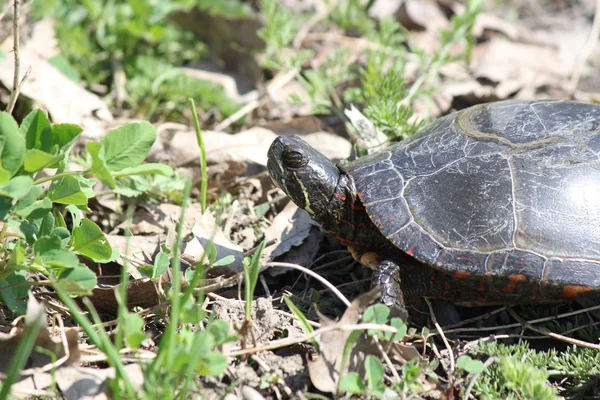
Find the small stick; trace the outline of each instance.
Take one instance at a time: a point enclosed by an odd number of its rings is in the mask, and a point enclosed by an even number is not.
[[[521,318],[512,308],[507,308],[510,315],[522,324],[523,328],[527,328],[540,334],[546,336],[562,341],[578,346],[592,349],[596,350],[600,350],[600,345],[594,344],[580,340],[568,337],[552,332],[545,328],[537,327],[529,323]]]
[[[429,299],[423,298],[428,306],[433,322],[441,337],[449,353],[450,362],[450,366],[451,372],[455,372],[455,366],[454,355],[451,347],[441,327],[437,321],[435,314]]]
[[[19,51],[20,47],[19,38],[20,0],[13,0],[14,13],[13,14],[13,40],[14,62],[13,91],[12,89],[10,98],[6,108],[6,110],[10,115],[14,108],[18,95],[19,82],[20,64],[20,60]]]
[[[496,357],[489,357],[485,362],[482,371],[475,374],[474,374],[467,387],[465,391],[465,393],[462,400],[466,400],[470,397],[470,393],[476,381],[481,375],[492,363],[496,361]]]

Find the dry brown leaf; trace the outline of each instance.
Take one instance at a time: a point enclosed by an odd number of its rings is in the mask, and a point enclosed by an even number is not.
[[[314,222],[304,210],[300,209],[293,203],[289,202],[283,210],[277,214],[272,223],[265,232],[265,238],[269,243],[272,239],[277,241],[273,244],[266,247],[263,252],[261,258],[264,263],[278,258],[277,261],[286,262],[302,265],[308,265],[313,261],[318,249],[323,236],[318,224]],[[269,274],[273,276],[279,275],[288,271],[287,269],[275,267],[268,270]]]
[[[398,12],[404,0],[375,0],[372,5],[369,9],[369,16],[373,18],[380,19],[393,16]]]
[[[566,80],[570,73],[575,59],[573,51],[568,51],[568,47],[577,48],[572,41],[576,41],[575,36],[568,39],[561,39],[562,45],[555,47],[551,47],[510,42],[504,39],[495,39],[486,44],[478,46],[474,51],[473,66],[475,77],[484,78],[497,83],[496,91],[500,99],[508,93],[514,92],[519,88],[528,86],[535,88],[546,86],[561,88],[565,86]]]
[[[352,350],[346,368],[342,369],[342,362],[344,347],[352,331],[336,329],[323,333],[317,337],[319,348],[318,358],[314,360],[309,360],[308,365],[309,374],[313,385],[322,391],[332,393],[337,392],[337,385],[341,376],[353,371],[364,377],[363,361],[368,354],[376,354],[377,350],[363,334]],[[331,321],[322,316],[322,326],[336,325],[340,326],[357,324],[362,314],[366,308],[380,297],[380,289],[373,289],[352,301],[338,322]]]
[[[235,134],[210,131],[203,132],[209,173],[209,187],[212,186],[212,181],[218,178],[220,182],[228,182],[244,176],[255,175],[266,167],[268,147],[278,135],[271,130],[259,127],[255,127],[245,131]],[[197,145],[195,133],[191,130],[186,131],[182,130],[170,135],[160,135],[158,143],[151,150],[149,159],[154,162],[164,162],[174,164],[179,167],[188,166],[195,168],[194,176],[199,176],[199,150]],[[302,136],[306,141],[331,158],[346,158],[350,155],[351,145],[348,141],[338,136],[324,132],[314,132]],[[284,132],[285,128],[280,125],[280,133]]]
[[[107,380],[115,377],[116,375],[113,367],[102,369],[78,366],[70,366],[56,370],[56,381],[63,395],[69,400],[103,400],[113,398],[112,394],[108,394]],[[136,390],[142,387],[144,379],[143,372],[139,364],[132,363],[125,366],[125,370],[129,379]]]
[[[303,135],[321,131],[321,123],[319,119],[313,115],[301,116],[286,120],[273,120],[264,122],[260,126],[272,131],[278,135]]]
[[[125,221],[116,228],[121,229],[130,229],[133,234],[163,234],[167,233],[169,229],[176,229],[181,219],[181,206],[168,203],[154,204],[148,203],[137,208],[131,221]],[[192,203],[186,210],[184,226],[183,227],[182,236],[185,237],[191,233],[192,229],[196,222],[202,220],[202,212],[200,203]]]
[[[223,232],[221,226],[217,224],[214,215],[208,210],[199,221],[198,220],[192,229],[194,237],[189,241],[185,243],[185,247],[182,256],[185,260],[193,264],[201,261],[205,259],[205,248],[210,241],[216,249],[216,261],[231,255],[235,260],[229,265],[212,268],[208,271],[212,276],[220,275],[224,274],[229,275],[243,271],[243,250],[240,246],[233,244],[227,236]]]
[[[149,278],[140,278],[127,281],[127,308],[132,309],[133,307],[150,308],[160,303],[160,295],[155,283]],[[93,289],[92,294],[89,298],[97,310],[110,315],[117,315],[118,309],[118,304],[116,299],[115,292],[119,290],[121,283],[109,288],[97,288]]]
[[[142,277],[136,267],[140,265],[153,264],[154,256],[162,241],[160,235],[144,236],[135,236],[127,237],[119,235],[105,235],[112,247],[120,251],[120,257],[114,261],[122,265],[128,264],[128,271],[133,278],[138,279]],[[126,263],[125,258],[130,262]]]
[[[437,36],[437,32],[442,29],[445,29],[450,25],[448,20],[435,1],[431,0],[405,0],[396,14],[396,17],[401,24],[408,29],[426,30],[435,33]]]
[[[15,396],[21,398],[25,397],[33,390],[43,389],[52,384],[53,379],[49,372],[52,368],[52,359],[49,355],[36,351],[38,346],[54,354],[56,360],[60,363],[69,364],[78,361],[80,356],[77,331],[73,329],[65,329],[66,349],[60,338],[52,335],[47,326],[45,320],[46,315],[44,307],[30,292],[27,308],[24,327],[14,328],[10,334],[0,333],[0,369],[0,373],[5,374],[16,349],[26,329],[36,321],[41,322],[41,326],[36,339],[34,348],[25,365],[24,375],[10,388]]]
[[[103,125],[101,121],[111,121],[113,117],[105,103],[97,96],[86,90],[77,83],[69,79],[46,60],[56,53],[55,42],[51,34],[53,22],[50,18],[35,24],[32,36],[26,43],[21,45],[20,51],[21,79],[29,67],[33,69],[21,89],[21,95],[32,100],[35,108],[47,109],[54,123],[70,123],[77,124],[85,128],[97,129],[99,125]],[[0,59],[0,81],[7,87],[12,87],[14,70],[13,65],[14,61],[12,57],[5,57]],[[12,45],[12,41],[8,41]]]

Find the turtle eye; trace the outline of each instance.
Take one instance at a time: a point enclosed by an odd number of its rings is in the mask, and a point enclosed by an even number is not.
[[[293,168],[300,168],[304,166],[308,163],[308,159],[303,155],[299,152],[295,151],[288,151],[283,156],[283,161],[286,167]]]

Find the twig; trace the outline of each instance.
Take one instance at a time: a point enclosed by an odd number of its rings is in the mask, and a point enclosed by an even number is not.
[[[600,345],[594,344],[580,340],[568,337],[558,334],[552,332],[545,328],[537,327],[529,323],[521,318],[512,308],[508,308],[508,312],[509,312],[511,316],[521,323],[523,327],[531,330],[543,335],[572,344],[578,346],[592,349],[596,350],[600,350]]]
[[[446,328],[446,333],[476,332],[489,331],[493,331],[503,329],[507,329],[522,326],[520,323],[513,323],[499,326],[478,327],[464,328],[450,329]],[[579,310],[548,317],[540,318],[528,321],[526,321],[530,324],[534,324],[547,321],[565,318],[571,316],[584,313],[591,311],[600,309],[600,305],[594,306]],[[431,333],[435,335],[437,333]]]
[[[13,110],[18,96],[20,66],[20,57],[19,52],[20,48],[19,37],[20,0],[13,0],[13,5],[14,9],[13,16],[13,40],[14,62],[13,89],[9,101],[7,105],[6,110],[10,115]]]
[[[349,331],[373,329],[388,332],[398,333],[397,329],[388,325],[370,323],[352,324],[343,324],[338,323],[326,326],[304,336],[295,338],[288,338],[271,341],[270,343],[264,345],[258,346],[247,345],[246,348],[237,347],[225,352],[225,356],[238,356],[248,354],[256,353],[261,351],[278,349],[279,348],[306,342],[326,332],[336,330]]]
[[[267,363],[260,357],[256,355],[251,356],[251,357],[259,366],[259,367],[263,369],[265,373],[273,373],[273,371]],[[291,398],[292,396],[292,392],[288,385],[285,383],[284,379],[277,379],[277,383],[281,385],[283,389],[286,393],[287,394],[287,398]]]
[[[270,262],[265,264],[266,266],[279,267],[283,267],[295,269],[307,274],[316,279],[332,291],[345,305],[349,307],[351,303],[336,287],[324,278],[318,274],[311,270],[296,264],[280,262]]]
[[[401,379],[397,371],[387,353],[384,349],[379,340],[377,336],[373,336],[374,341],[380,353],[386,364],[390,370],[394,378],[394,383],[398,383],[402,380]]]
[[[304,39],[307,37],[311,29],[315,26],[322,20],[328,17],[333,10],[338,6],[339,0],[333,0],[327,7],[323,7],[323,2],[321,1],[319,2],[320,10],[311,17],[299,30],[294,38],[292,42],[292,47],[296,49],[300,48]]]
[[[260,98],[249,103],[239,110],[215,126],[213,131],[222,131],[238,120],[242,118],[257,108],[267,99],[264,93]],[[279,73],[271,80],[267,86],[266,93],[278,90],[293,79],[299,71],[298,67],[284,73]]]
[[[455,372],[455,366],[454,355],[451,347],[441,327],[437,321],[433,308],[429,299],[425,298],[424,299],[429,309],[431,316],[432,320],[442,339],[449,353],[450,365],[451,372]]]
[[[576,90],[584,68],[586,63],[597,43],[600,35],[600,0],[596,0],[596,4],[594,18],[592,27],[586,42],[582,49],[577,63],[576,63],[571,75],[570,86],[570,93],[572,97]]]
[[[478,372],[475,374],[473,376],[465,390],[465,394],[463,396],[463,400],[469,399],[470,393],[476,381],[481,375],[492,363],[496,361],[496,357],[490,357],[484,363],[482,371]]]

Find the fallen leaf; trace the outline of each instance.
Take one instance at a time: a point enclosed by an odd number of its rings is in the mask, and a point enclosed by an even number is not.
[[[130,279],[127,283],[127,308],[131,310],[135,307],[150,308],[160,303],[160,295],[155,283],[149,278]],[[120,290],[121,284],[117,284],[109,288],[97,288],[93,289],[92,294],[89,298],[92,303],[98,311],[111,315],[117,315],[118,311],[118,301],[117,303],[115,292]]]
[[[219,260],[229,256],[234,256],[233,262],[227,265],[211,268],[208,272],[213,276],[225,274],[230,275],[243,271],[243,249],[239,246],[233,244],[227,236],[223,232],[221,226],[217,225],[214,215],[209,210],[203,215],[201,220],[196,222],[192,230],[194,236],[190,241],[186,242],[182,255],[184,259],[192,264],[199,262],[205,259],[205,250],[209,242],[213,244],[216,251],[216,255],[215,260]]]
[[[335,329],[324,332],[316,338],[319,344],[319,353],[316,359],[308,361],[308,368],[310,377],[313,384],[318,389],[325,392],[333,393],[337,392],[337,383],[341,376],[353,371],[364,377],[363,361],[368,354],[377,354],[377,349],[363,333],[351,351],[347,366],[343,370],[341,364],[346,343],[352,332],[348,330]],[[340,326],[357,324],[362,314],[366,308],[380,297],[380,289],[373,289],[352,301],[338,322],[332,321],[321,315],[322,327],[334,325]]]
[[[318,249],[323,236],[318,224],[312,220],[306,211],[299,209],[293,202],[288,202],[285,208],[274,218],[272,223],[265,232],[265,239],[268,243],[272,240],[277,240],[274,244],[266,247],[263,252],[261,258],[263,262],[271,261],[277,258],[277,261],[293,263],[301,265],[308,265],[313,261]],[[276,267],[268,269],[268,273],[272,276],[276,276],[289,271],[285,268]]]
[[[405,0],[396,14],[396,17],[402,26],[408,29],[427,30],[436,34],[440,29],[445,29],[450,25],[448,20],[435,1],[431,0]]]
[[[45,321],[46,316],[44,307],[30,292],[27,304],[27,311],[24,324],[15,328],[8,334],[0,332],[0,351],[2,355],[0,359],[0,373],[6,374],[8,367],[18,345],[27,329],[36,321],[41,321],[41,327],[37,335],[34,347],[25,365],[24,375],[10,388],[15,397],[23,398],[28,396],[33,389],[43,389],[51,385],[53,381],[52,376],[49,372],[52,368],[49,364],[54,360],[46,353],[38,352],[37,347],[43,348],[47,352],[54,354],[54,359],[66,364],[77,362],[80,356],[78,344],[78,335],[76,329],[65,329],[64,333],[66,338],[66,349],[61,339],[49,331]]]

